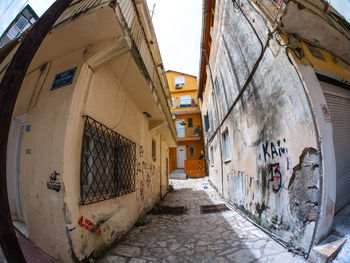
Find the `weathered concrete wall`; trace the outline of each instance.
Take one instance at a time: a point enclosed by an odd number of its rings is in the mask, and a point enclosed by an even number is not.
[[[203,96],[202,115],[208,112],[210,123],[210,130],[205,134],[209,155],[211,147],[218,148],[223,147],[222,132],[229,131],[230,159],[221,161],[221,153],[223,149],[216,150],[215,161],[209,170],[209,178],[226,199],[229,200],[262,226],[289,241],[308,249],[312,240],[320,197],[320,173],[318,149],[315,126],[310,106],[303,86],[295,69],[288,59],[284,50],[275,40],[271,39],[255,74],[248,87],[229,113],[229,111],[247,79],[262,50],[257,37],[246,19],[232,1],[216,1],[215,20],[212,32],[213,43],[211,48],[210,63],[214,82],[218,82],[219,90],[212,87],[209,68],[207,72],[208,78]],[[261,16],[254,11],[246,1],[240,1],[240,5],[256,30],[264,46],[268,37],[268,28]],[[227,113],[229,115],[216,134],[215,131]]]

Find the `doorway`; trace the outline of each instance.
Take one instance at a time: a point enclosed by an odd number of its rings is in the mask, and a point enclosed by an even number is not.
[[[11,211],[11,215],[13,219],[15,227],[23,234],[27,237],[27,234],[25,222],[25,218],[23,210],[21,184],[21,167],[20,165],[21,161],[22,145],[23,137],[26,127],[26,120],[27,114],[23,114],[12,121],[9,133],[8,143],[7,150],[7,184],[9,203]]]
[[[177,137],[180,138],[184,138],[185,136],[185,130],[184,119],[176,119],[176,125]]]
[[[184,162],[186,159],[186,146],[178,146],[177,149],[177,168],[181,169],[182,168],[183,170],[184,166]]]

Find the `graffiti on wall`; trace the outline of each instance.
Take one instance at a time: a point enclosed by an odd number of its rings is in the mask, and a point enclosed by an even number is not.
[[[288,153],[288,149],[287,148],[282,146],[282,142],[284,144],[286,143],[286,139],[283,139],[283,141],[279,140],[277,140],[277,148],[275,145],[276,145],[274,142],[265,141],[267,142],[264,144],[262,144],[265,162],[270,158],[274,160],[276,156],[276,158],[278,158],[287,153]]]
[[[49,181],[47,182],[47,186],[48,188],[56,191],[59,192],[61,188],[61,184],[58,177],[60,174],[55,171],[53,171],[49,177]]]
[[[144,157],[144,150],[142,145],[140,145],[139,148],[139,155],[140,159],[137,163],[137,174],[141,175],[143,176],[137,177],[140,179],[138,183],[138,189],[139,195],[135,198],[139,199],[144,200],[145,196],[147,196],[146,192],[150,191],[152,178],[154,178],[155,174],[155,166],[152,161],[148,162],[147,161],[143,161]]]
[[[79,225],[87,230],[92,233],[93,233],[99,237],[101,237],[101,232],[102,234],[101,228],[96,228],[95,224],[88,219],[81,216],[78,222],[78,226]]]
[[[284,171],[291,173],[291,160],[288,154],[288,149],[285,145],[286,143],[286,139],[281,140],[279,138],[276,143],[272,141],[272,142],[267,141],[262,144],[263,153],[265,162],[268,163],[266,167],[269,176],[269,180],[272,184],[272,189],[276,194],[281,189],[282,185],[282,176]]]
[[[269,164],[267,170],[268,168],[269,174],[269,181],[272,182],[272,188],[274,192],[278,192],[280,189],[282,185],[282,177],[280,169],[280,164],[278,163],[274,163],[276,164]]]
[[[151,173],[153,177],[155,172],[155,167],[151,162],[147,163],[149,162],[138,162],[137,167],[137,172],[140,173]]]

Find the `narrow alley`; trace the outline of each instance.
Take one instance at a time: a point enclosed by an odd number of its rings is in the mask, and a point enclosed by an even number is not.
[[[223,200],[211,185],[207,178],[200,179],[170,180],[170,184],[174,186],[174,191],[167,194],[159,205],[164,206],[175,207],[184,206],[188,209],[184,215],[160,215],[148,214],[144,220],[146,225],[133,228],[118,244],[115,248],[111,249],[107,256],[100,261],[104,263],[115,262],[220,262],[238,262],[242,263],[249,262],[291,262],[295,263],[306,262],[303,257],[290,253],[283,247],[262,231],[244,218]],[[224,204],[231,210],[217,213],[201,214],[200,207],[204,205]]]
[[[190,262],[271,262],[350,263],[350,12],[350,0],[269,0],[32,0],[22,1],[0,0],[0,7],[0,140],[0,263],[81,263]]]

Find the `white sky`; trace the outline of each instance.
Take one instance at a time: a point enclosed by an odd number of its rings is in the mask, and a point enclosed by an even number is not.
[[[146,0],[151,11],[154,3],[156,3],[152,20],[153,22],[165,69],[168,70],[174,70],[196,76],[198,75],[199,67],[200,43],[202,18],[202,0]]]
[[[197,76],[199,68],[200,45],[201,29],[202,0],[146,0],[151,11],[154,3],[156,4],[153,18],[153,22],[165,69],[178,71]],[[41,16],[44,12],[55,0],[0,0],[0,36],[10,23],[18,13],[26,4],[30,4],[36,13]],[[329,0],[331,5],[335,7],[349,22],[350,20],[350,0]]]

